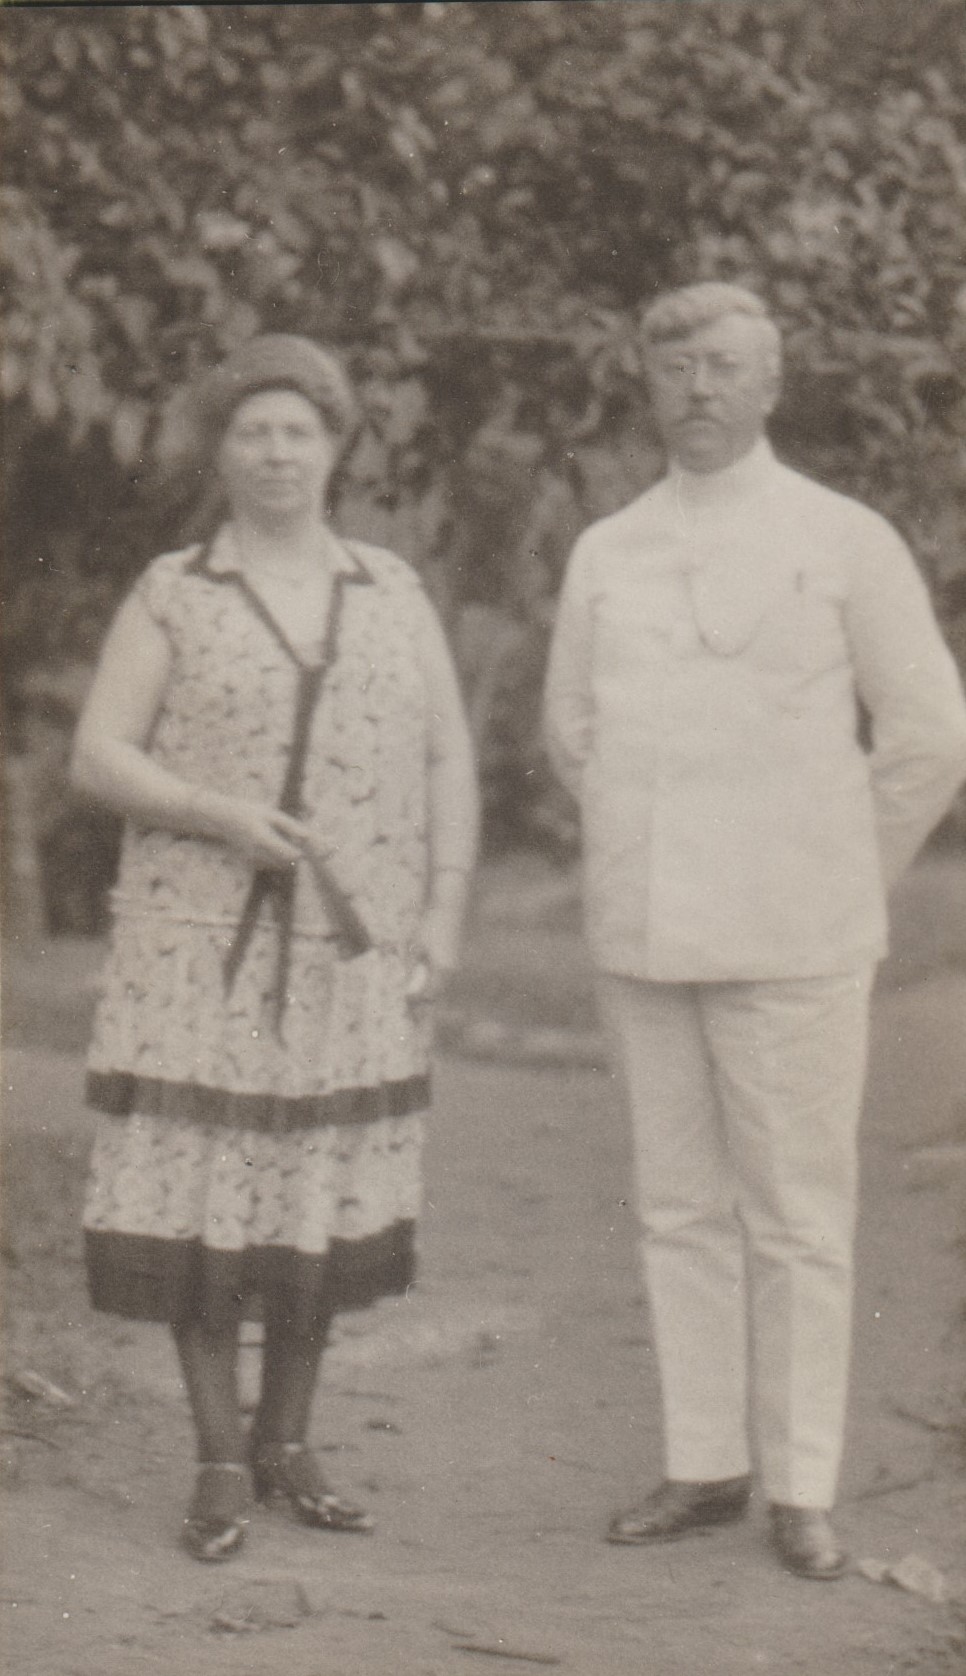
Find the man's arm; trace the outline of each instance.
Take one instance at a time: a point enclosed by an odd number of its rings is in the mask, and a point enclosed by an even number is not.
[[[966,772],[966,704],[958,671],[937,624],[926,587],[905,544],[888,524],[874,516],[858,535],[853,554],[854,568],[846,615],[858,693],[870,716],[872,731],[871,774],[885,885],[891,889],[948,807]]]

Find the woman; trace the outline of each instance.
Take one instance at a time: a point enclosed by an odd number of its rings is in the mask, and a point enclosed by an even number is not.
[[[100,1113],[85,1214],[87,1273],[95,1308],[171,1323],[197,1432],[199,1471],[183,1533],[198,1560],[223,1560],[243,1543],[251,1497],[285,1496],[306,1524],[348,1532],[372,1528],[366,1513],[332,1493],[306,1440],[319,1360],[333,1314],[406,1289],[413,1275],[422,1114],[429,1100],[427,1002],[453,964],[475,842],[477,793],[455,676],[438,622],[412,571],[389,552],[337,539],[322,518],[326,488],[352,425],[352,402],[337,363],[308,339],[270,334],[246,344],[202,385],[196,410],[229,511],[211,541],[154,560],[116,615],[78,731],[72,768],[76,785],[126,817],[112,941],[89,1061],[88,1100]],[[260,1399],[246,1448],[237,1392],[238,1324],[255,1296],[265,1325]]]

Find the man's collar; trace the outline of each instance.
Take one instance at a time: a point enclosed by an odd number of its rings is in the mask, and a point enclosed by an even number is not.
[[[668,473],[668,482],[672,487],[680,504],[696,506],[721,503],[733,497],[764,489],[772,476],[777,463],[770,442],[762,435],[747,453],[729,466],[715,472],[705,473],[690,472],[676,462],[671,463]]]

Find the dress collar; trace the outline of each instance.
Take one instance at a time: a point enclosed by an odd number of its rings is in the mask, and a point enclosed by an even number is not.
[[[189,568],[193,573],[203,575],[213,580],[229,579],[244,580],[247,574],[241,561],[232,525],[227,522],[200,548],[190,563]],[[373,581],[372,573],[362,560],[354,546],[326,531],[330,572],[333,578],[342,577],[349,581],[368,583]]]

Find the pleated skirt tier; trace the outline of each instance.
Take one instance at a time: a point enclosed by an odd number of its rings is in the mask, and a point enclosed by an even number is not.
[[[162,925],[145,916],[118,919],[97,1013],[87,1078],[87,1100],[99,1112],[83,1218],[90,1299],[96,1308],[129,1317],[174,1322],[201,1319],[214,1329],[280,1306],[297,1329],[308,1330],[337,1313],[404,1292],[414,1279],[425,1117],[429,1102],[428,1024],[406,1004],[404,963],[381,948],[346,961],[319,937],[293,937],[283,1013],[276,1006],[277,937],[270,922],[258,929],[230,993],[223,978],[229,931],[224,926]]]

